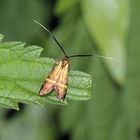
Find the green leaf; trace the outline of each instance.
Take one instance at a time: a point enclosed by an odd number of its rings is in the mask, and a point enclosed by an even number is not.
[[[36,104],[44,107],[46,102],[56,104],[67,104],[67,102],[62,102],[56,97],[56,93],[52,93],[47,96],[43,96],[43,97],[38,96],[38,92],[42,84],[51,70],[55,62],[54,59],[48,58],[39,58],[41,51],[42,53],[42,48],[37,46],[31,46],[24,48],[25,43],[17,42],[6,42],[8,43],[4,43],[0,44],[0,98],[0,105],[3,106],[8,106],[12,108],[17,109],[17,103],[20,102],[32,104]],[[92,80],[90,75],[83,72],[75,71],[70,71],[68,91],[66,99],[77,100],[87,100],[91,98],[91,88]]]
[[[129,11],[128,0],[118,0],[120,1],[110,0],[105,1],[99,0],[82,0],[81,4],[83,13],[83,15],[87,28],[93,39],[94,40],[95,39],[98,49],[102,55],[114,58],[118,60],[118,62],[113,61],[104,59],[105,63],[106,64],[110,74],[116,82],[118,84],[122,86],[125,82],[126,77],[126,66],[125,43],[125,39],[128,26],[129,22]]]
[[[14,110],[19,110],[18,104],[14,101],[12,101],[12,99],[0,96],[0,106],[5,108],[16,109]]]

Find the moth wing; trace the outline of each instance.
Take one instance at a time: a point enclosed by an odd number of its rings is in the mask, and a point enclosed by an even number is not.
[[[59,77],[56,82],[55,90],[57,93],[58,98],[62,99],[63,100],[64,100],[67,92],[68,77],[69,67],[69,63],[68,63],[64,66],[63,66]]]
[[[48,94],[54,90],[54,87],[57,80],[58,79],[61,72],[62,66],[62,62],[60,62],[56,65],[55,65],[47,78],[43,84],[39,92],[39,95],[43,95],[41,96]]]
[[[55,81],[59,78],[62,68],[62,61],[59,62],[59,63],[54,66],[47,79],[51,79],[51,80]]]
[[[48,94],[53,91],[54,86],[55,85],[47,81],[45,81],[41,88],[39,92],[39,96],[40,95],[42,96]]]

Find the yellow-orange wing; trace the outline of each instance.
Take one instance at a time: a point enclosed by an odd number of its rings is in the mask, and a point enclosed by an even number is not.
[[[52,90],[53,92],[57,79],[59,78],[62,68],[62,61],[61,61],[56,65],[55,65],[47,78],[43,84],[39,92],[39,95],[43,96],[44,95],[49,94]]]
[[[68,59],[65,59],[61,62],[63,62],[62,65],[62,69],[58,79],[57,80],[54,88],[57,93],[57,97],[63,100],[64,100],[67,92],[68,77],[69,68],[69,64]]]

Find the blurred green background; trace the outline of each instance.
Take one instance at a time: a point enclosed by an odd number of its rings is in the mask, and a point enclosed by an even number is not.
[[[34,44],[45,48],[41,56],[51,57],[57,60],[62,58],[62,54],[61,51],[47,33],[40,27],[33,22],[34,19],[40,22],[53,32],[66,51],[68,55],[77,54],[97,54],[102,55],[116,59],[117,60],[101,59],[97,57],[71,59],[71,70],[80,70],[91,74],[93,78],[93,97],[90,101],[82,102],[69,102],[69,106],[60,106],[48,104],[48,108],[42,108],[35,106],[20,104],[20,111],[17,111],[5,109],[0,109],[0,140],[72,140],[140,140],[140,134],[140,67],[139,63],[140,55],[140,1],[138,0],[19,0],[0,0],[0,33],[5,35],[4,41],[19,41],[26,42],[27,45]]]

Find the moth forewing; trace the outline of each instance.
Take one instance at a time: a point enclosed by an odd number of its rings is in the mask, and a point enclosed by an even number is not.
[[[64,58],[62,61],[62,69],[59,77],[56,82],[55,86],[55,90],[57,94],[57,97],[60,99],[64,100],[67,93],[68,78],[69,67],[69,63],[68,58]]]
[[[41,96],[48,94],[52,91],[53,91],[57,80],[58,79],[61,72],[62,66],[62,61],[60,62],[54,66],[52,70],[45,81],[41,88],[39,92],[39,95],[43,95]]]

